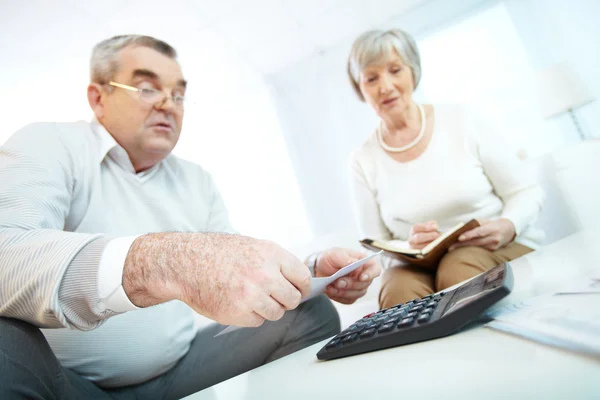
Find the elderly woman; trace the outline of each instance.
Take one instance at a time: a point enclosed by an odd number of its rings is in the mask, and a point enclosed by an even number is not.
[[[458,223],[478,219],[481,225],[463,234],[458,241],[433,269],[403,264],[395,260],[385,259],[379,303],[384,308],[442,290],[485,271],[503,262],[512,260],[530,252],[538,246],[543,233],[532,225],[540,211],[542,196],[540,188],[525,178],[519,168],[519,160],[502,145],[501,138],[464,106],[419,104],[412,98],[421,76],[420,56],[413,38],[401,30],[367,31],[355,41],[348,60],[348,73],[352,84],[360,99],[372,107],[380,119],[379,124],[360,148],[353,152],[350,161],[351,184],[358,223],[363,236],[398,244],[396,240],[415,248],[421,248]]]

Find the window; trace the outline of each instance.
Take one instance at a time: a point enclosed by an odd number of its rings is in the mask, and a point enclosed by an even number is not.
[[[418,44],[421,51],[423,76],[418,93],[422,100],[434,103],[465,103],[477,107],[496,127],[515,151],[525,150],[529,157],[540,155],[559,147],[563,143],[564,139],[556,122],[543,120],[538,110],[535,71],[529,60],[523,44],[504,4],[499,4],[467,17],[456,23],[435,32],[421,39]]]

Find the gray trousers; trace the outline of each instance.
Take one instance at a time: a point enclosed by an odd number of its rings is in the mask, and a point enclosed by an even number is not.
[[[22,398],[41,399],[174,399],[181,398],[289,354],[339,333],[340,325],[338,314],[328,298],[322,295],[300,305],[296,310],[286,312],[283,318],[275,322],[266,322],[260,328],[242,329],[214,338],[215,334],[225,328],[217,323],[199,331],[188,353],[168,372],[141,384],[115,389],[104,390],[69,369],[62,367],[39,329],[21,320],[0,318],[0,399]]]

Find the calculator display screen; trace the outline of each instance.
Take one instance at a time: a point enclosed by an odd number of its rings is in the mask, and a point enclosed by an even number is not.
[[[478,276],[457,288],[451,300],[448,304],[444,312],[444,315],[455,311],[471,303],[484,296],[491,291],[503,285],[505,269],[504,265],[500,265],[485,273]]]

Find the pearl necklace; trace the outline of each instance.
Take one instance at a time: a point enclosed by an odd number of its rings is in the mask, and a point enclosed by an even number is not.
[[[421,140],[424,135],[426,127],[426,122],[424,109],[421,104],[417,104],[420,114],[422,124],[419,133],[415,139],[407,145],[400,147],[393,147],[389,146],[383,141],[382,134],[382,127],[383,121],[381,121],[380,126],[377,130],[377,138],[379,143],[382,148],[389,152],[397,153],[406,151],[412,148]]]

